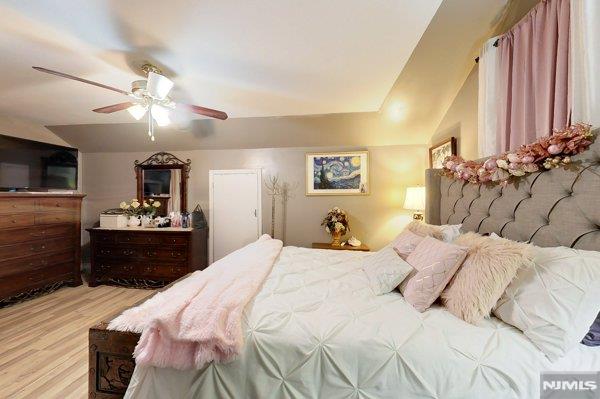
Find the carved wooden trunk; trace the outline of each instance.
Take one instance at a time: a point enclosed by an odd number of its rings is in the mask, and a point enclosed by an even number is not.
[[[135,362],[132,355],[140,336],[138,333],[111,331],[107,330],[108,322],[103,322],[89,329],[89,398],[121,398],[125,393],[135,366]]]
[[[109,322],[127,309],[123,309],[119,313],[115,314],[107,321],[103,321],[89,329],[89,345],[88,384],[89,398],[111,399],[122,398],[129,384],[135,365],[133,353],[141,334],[107,330]],[[187,274],[158,291],[163,291],[187,277]],[[151,298],[149,297],[131,306],[134,307]]]
[[[81,202],[84,195],[57,194],[0,193],[0,307],[23,300],[41,293],[52,291],[65,283],[74,286],[82,284],[80,272],[80,229],[81,223],[80,216]]]
[[[93,228],[86,230],[90,233],[91,241],[91,272],[89,286],[95,286],[102,283],[110,283],[143,288],[152,288],[161,287],[189,273],[206,268],[208,260],[207,251],[207,229],[191,229],[131,228],[113,229]]]

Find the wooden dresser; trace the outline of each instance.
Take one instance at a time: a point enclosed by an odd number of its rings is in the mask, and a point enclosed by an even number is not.
[[[80,214],[83,195],[62,194],[0,193],[0,307],[46,292],[51,291],[66,283],[73,286],[82,284],[80,270],[81,234],[80,229],[81,223]]]
[[[90,233],[91,241],[91,271],[89,285],[94,286],[103,283],[109,283],[144,288],[155,288],[163,286],[189,273],[206,268],[208,264],[207,243],[208,229],[178,228],[134,228],[108,229],[96,227],[86,230]]]

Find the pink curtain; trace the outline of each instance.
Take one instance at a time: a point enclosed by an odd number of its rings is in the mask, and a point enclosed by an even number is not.
[[[497,149],[499,153],[514,149],[523,144],[531,143],[539,137],[551,134],[554,129],[562,129],[570,123],[571,106],[570,102],[569,57],[570,0],[542,0],[529,14],[507,33],[500,38],[498,46],[498,98]]]

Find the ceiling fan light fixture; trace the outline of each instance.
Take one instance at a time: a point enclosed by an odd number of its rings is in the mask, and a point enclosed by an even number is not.
[[[173,87],[174,86],[174,82],[162,75],[157,74],[153,72],[148,72],[147,89],[147,93],[154,98],[161,100],[165,99]]]
[[[171,123],[169,115],[169,109],[162,106],[158,104],[153,104],[151,108],[151,113],[152,117],[156,122],[158,126],[162,127],[167,126]]]
[[[139,104],[137,104],[126,109],[136,120],[139,120],[143,118],[147,111],[146,107],[143,106]]]

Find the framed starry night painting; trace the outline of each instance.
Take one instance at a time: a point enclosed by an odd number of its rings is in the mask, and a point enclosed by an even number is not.
[[[353,152],[313,153],[306,154],[306,195],[369,195],[369,155],[367,151],[355,151]]]

